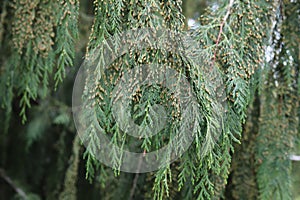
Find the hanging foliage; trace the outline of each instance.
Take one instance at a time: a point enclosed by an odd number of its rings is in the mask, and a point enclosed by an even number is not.
[[[55,199],[156,199],[263,199],[294,199],[292,189],[292,163],[290,158],[299,143],[299,96],[300,2],[296,0],[254,0],[196,1],[197,5],[207,5],[206,9],[194,7],[202,14],[196,21],[198,25],[187,31],[185,13],[190,17],[199,15],[187,12],[190,1],[144,0],[96,0],[92,2],[73,0],[2,0],[0,6],[0,101],[1,107],[0,150],[0,193],[4,198]],[[78,87],[73,88],[73,108],[71,104],[71,88],[78,79],[73,77],[75,72],[87,75],[81,81],[83,85],[80,96],[76,96]],[[158,156],[148,162],[149,166],[142,162],[153,152]],[[74,105],[74,96],[82,103],[80,113]],[[126,157],[130,151],[140,155],[128,161]],[[84,61],[80,70],[75,58],[80,62],[84,54]],[[85,53],[81,48],[86,40]],[[102,161],[98,156],[106,154]],[[130,174],[125,172],[148,172]],[[68,69],[74,65],[74,72]],[[159,163],[156,169],[150,167]],[[75,122],[76,130],[73,123],[72,114]],[[81,43],[76,45],[80,37]]]

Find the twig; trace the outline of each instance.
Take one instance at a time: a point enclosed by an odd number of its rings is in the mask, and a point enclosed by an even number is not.
[[[27,199],[26,193],[20,188],[16,186],[16,185],[9,176],[7,176],[4,170],[0,168],[0,176],[15,190],[22,198],[23,199]]]
[[[220,26],[220,30],[217,38],[216,44],[216,48],[214,52],[214,55],[212,64],[213,66],[216,60],[217,47],[220,41],[223,30],[224,25],[228,18],[230,14],[232,6],[233,6],[234,0],[230,0],[227,10],[227,11]]]
[[[139,174],[141,167],[143,156],[144,155],[141,155],[139,161],[135,177],[134,178],[132,187],[130,193],[129,200],[132,200],[134,195],[138,179],[139,175]]]

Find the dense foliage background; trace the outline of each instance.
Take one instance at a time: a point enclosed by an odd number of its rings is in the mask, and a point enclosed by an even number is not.
[[[191,0],[178,1],[154,0],[97,0],[93,1],[77,0],[0,0],[0,138],[0,199],[176,199],[300,199],[300,163],[290,159],[292,155],[300,154],[299,145],[299,113],[300,5],[299,0],[235,0],[221,1]],[[123,30],[140,27],[141,25],[147,27],[161,26],[178,31],[190,30],[206,56],[203,69],[212,63],[222,72],[226,88],[229,111],[222,130],[222,138],[215,146],[207,147],[209,154],[201,159],[196,141],[181,158],[166,168],[146,174],[133,174],[120,172],[101,165],[81,144],[76,132],[72,116],[72,92],[75,76],[86,54],[98,45],[102,45],[107,37]],[[195,86],[205,119],[202,124],[197,136],[202,146],[206,143],[205,137],[209,136],[208,127],[213,124],[214,114],[210,112],[210,92],[201,92],[207,89],[195,80],[203,74],[197,68],[180,59],[180,55],[168,55],[167,61],[162,53],[162,62],[170,62],[176,66],[185,66],[189,78]],[[152,60],[150,52],[133,57],[125,57],[119,63],[135,62],[139,56]],[[195,26],[187,26],[193,22]],[[149,12],[145,8],[150,6]]]

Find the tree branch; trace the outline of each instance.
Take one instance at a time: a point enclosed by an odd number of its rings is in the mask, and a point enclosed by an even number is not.
[[[139,174],[141,167],[143,157],[141,154],[139,161],[135,177],[134,178],[132,188],[131,188],[129,200],[132,200],[133,199],[136,187],[139,175]]]
[[[7,175],[4,170],[5,169],[0,168],[0,176],[14,189],[17,193],[18,194],[24,199],[27,199],[27,196],[25,192],[20,188],[16,186],[16,185],[8,175],[7,177]]]
[[[217,38],[216,44],[216,48],[214,52],[214,55],[212,64],[214,64],[216,60],[217,47],[220,41],[223,30],[224,25],[228,18],[231,12],[231,9],[234,3],[234,0],[230,0],[227,10],[227,11],[220,26],[220,30]]]

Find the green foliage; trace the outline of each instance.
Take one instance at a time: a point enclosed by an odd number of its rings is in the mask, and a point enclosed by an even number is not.
[[[260,125],[257,144],[257,153],[258,171],[257,177],[260,195],[261,199],[292,199],[291,182],[291,161],[289,157],[294,151],[296,137],[298,133],[298,124],[297,109],[299,105],[297,94],[296,72],[298,68],[299,60],[293,60],[291,54],[295,53],[296,49],[292,45],[291,39],[299,40],[299,36],[296,38],[290,37],[289,33],[285,34],[287,24],[291,23],[286,16],[290,16],[295,11],[293,3],[286,2],[285,4],[280,5],[278,12],[284,12],[279,14],[275,26],[273,43],[274,47],[275,55],[269,66],[267,65],[264,73],[267,73],[261,96],[261,104]],[[288,9],[289,11],[284,10],[289,7],[294,9]]]
[[[248,110],[247,119],[246,123],[243,130],[243,134],[241,140],[241,144],[235,146],[235,153],[233,157],[230,176],[231,180],[226,187],[227,195],[226,193],[227,198],[232,199],[252,199],[250,200],[258,199],[258,190],[256,176],[256,168],[255,153],[256,141],[258,130],[258,125],[257,127],[259,112],[259,102],[257,98],[250,105]]]
[[[66,75],[66,67],[73,66],[73,60],[75,56],[75,47],[74,42],[78,37],[78,28],[77,21],[79,5],[79,0],[66,0],[62,1],[58,0],[58,4],[62,9],[59,10],[56,23],[57,24],[56,35],[56,39],[55,43],[57,44],[55,52],[58,56],[57,63],[57,70],[54,76],[55,84],[55,88],[57,88],[58,83],[61,82]]]
[[[132,49],[121,56],[112,63],[107,63],[107,49],[112,53],[116,53],[122,48],[124,37],[119,33],[131,29],[150,28],[149,34],[156,34],[158,29],[168,29],[178,33],[184,32],[184,18],[181,1],[145,0],[96,0],[92,3],[81,1],[88,11],[94,5],[94,16],[79,11],[79,0],[12,0],[0,5],[0,102],[2,111],[0,117],[4,132],[0,134],[0,165],[7,173],[1,173],[0,192],[5,197],[25,195],[30,199],[100,199],[191,199],[292,199],[292,164],[289,157],[293,153],[299,138],[299,97],[300,93],[299,58],[300,29],[299,24],[300,1],[237,0],[215,1],[196,1],[201,5],[210,5],[206,10],[196,7],[192,9],[200,12],[199,26],[188,32],[195,41],[196,49],[185,47],[180,38],[170,38],[165,46],[178,45],[193,53],[193,58],[180,52],[171,52],[166,49],[155,49],[157,44],[146,36],[131,35],[126,38],[134,48],[134,42],[144,43],[142,49]],[[185,153],[174,162],[155,171],[144,174],[121,173],[122,152],[112,151],[109,156],[114,166],[113,170],[101,163],[93,153],[103,151],[102,142],[98,134],[100,128],[111,143],[120,147],[122,151],[127,150],[147,153],[161,148],[177,135],[183,136],[178,125],[196,122],[192,133],[195,139]],[[192,112],[181,112],[178,98],[159,84],[134,88],[133,83],[136,77],[127,76],[122,73],[142,64],[160,64],[158,72],[164,72],[162,67],[170,67],[187,78],[195,96]],[[77,64],[75,57],[81,62],[83,44],[75,45],[80,33],[87,40],[89,33],[78,32],[83,20],[93,21],[85,56],[87,61],[97,65],[95,73],[90,71],[83,96],[84,106],[82,118],[85,122],[84,134],[80,136],[87,148],[82,150],[73,123],[70,102],[64,102],[70,92],[70,79],[62,83],[65,77],[74,75],[67,68]],[[121,128],[129,124],[129,118],[117,124],[113,114],[112,95],[118,84],[125,80],[132,84],[128,88],[117,88],[121,94],[126,89],[135,89],[129,104],[131,117],[135,124],[141,126],[140,133],[149,134],[163,123],[161,116],[168,115],[164,128],[150,138],[132,138]],[[171,153],[166,151],[162,160],[169,161]],[[27,125],[20,125],[19,114],[24,122],[28,120]],[[113,38],[115,48],[109,49],[112,41],[108,38]],[[180,141],[177,148],[184,148]],[[6,181],[10,175],[12,182]],[[95,112],[87,108],[96,108]],[[185,14],[191,18],[192,13]]]
[[[8,62],[3,65],[3,73],[1,73],[1,84],[2,88],[1,103],[6,110],[8,120],[11,113],[11,104],[14,97],[20,98],[19,103],[20,109],[20,114],[23,123],[27,120],[26,113],[27,108],[31,107],[32,101],[39,101],[39,98],[43,98],[50,93],[48,92],[49,82],[49,77],[53,74],[54,66],[58,66],[54,76],[55,89],[65,76],[65,67],[73,65],[74,53],[74,41],[77,37],[78,31],[77,25],[78,11],[78,1],[27,1],[15,0],[12,4],[13,17],[11,30],[11,34],[5,35],[12,41],[5,45],[11,46]],[[15,91],[18,94],[14,95]]]
[[[268,61],[259,72],[259,95],[255,95],[255,100],[253,105],[255,113],[250,115],[251,118],[247,120],[247,124],[245,128],[242,147],[242,153],[236,155],[233,166],[231,195],[236,199],[244,199],[247,190],[247,198],[254,199],[293,199],[291,188],[291,170],[292,164],[289,157],[294,151],[299,132],[299,123],[297,111],[299,109],[297,93],[298,84],[297,79],[299,68],[299,58],[297,58],[298,49],[293,41],[299,41],[299,36],[296,36],[299,29],[297,27],[298,22],[294,21],[297,15],[295,11],[299,9],[299,3],[286,1],[276,5],[276,15],[273,20],[272,35],[267,53]],[[243,164],[238,160],[249,160],[248,167],[243,167]],[[251,120],[253,115],[255,119]],[[252,130],[252,132],[247,131]]]
[[[252,84],[254,71],[262,65],[264,58],[264,46],[267,42],[270,35],[266,30],[270,29],[271,21],[276,12],[271,12],[276,5],[266,2],[246,1],[242,2],[226,1],[213,12],[208,12],[201,20],[201,25],[194,34],[200,43],[202,49],[198,58],[204,58],[203,67],[182,58],[183,62],[174,66],[183,65],[189,71],[183,72],[189,74],[203,117],[199,117],[198,126],[195,130],[196,138],[192,148],[196,155],[192,165],[194,169],[190,168],[191,163],[182,165],[179,174],[178,184],[181,189],[186,180],[191,180],[195,187],[193,193],[197,199],[207,199],[217,196],[221,197],[228,177],[231,160],[231,151],[233,151],[233,141],[239,142],[238,138],[241,136],[242,126],[246,119],[246,110],[256,86]],[[159,6],[154,1],[149,11],[143,1],[134,1],[125,9],[119,9],[123,1],[105,2],[96,2],[96,17],[90,43],[91,48],[99,47],[100,51],[100,63],[105,67],[104,50],[108,44],[106,38],[128,28],[147,27],[167,27],[173,30],[182,30],[182,23],[181,10],[177,3],[163,3]],[[121,136],[118,126],[114,124],[110,106],[109,95],[119,78],[120,71],[130,68],[134,63],[142,61],[142,63],[151,62],[151,53],[156,50],[130,53],[113,64],[114,70],[101,75],[101,82],[96,84],[96,88],[86,89],[86,99],[90,102],[87,106],[99,105],[97,113],[101,128],[112,138],[111,142],[124,147],[125,138]],[[155,199],[162,199],[169,196],[169,185],[171,181],[166,177],[172,177],[173,168],[166,167],[157,172],[153,187]],[[87,150],[94,150],[99,147],[100,143],[99,139],[93,135],[96,133],[94,122],[90,120],[86,134],[89,142]],[[147,153],[152,146],[159,147],[163,144],[145,139],[140,146]],[[113,153],[110,158],[115,161],[115,168],[119,170],[120,161],[118,155]],[[167,54],[163,52],[153,59],[163,63]],[[222,97],[225,107],[214,103]],[[141,100],[135,107],[146,108]],[[177,55],[171,54],[172,59],[167,62],[174,62]],[[207,81],[204,76],[205,72],[211,74]],[[125,22],[125,26],[116,26],[120,21]],[[140,118],[142,126],[146,126],[147,122]],[[215,134],[221,130],[221,135],[217,140]],[[106,23],[106,16],[110,16],[111,23]],[[99,66],[96,70],[103,73],[104,69]],[[94,170],[88,167],[88,173],[94,174]],[[225,91],[222,87],[222,78],[226,85]],[[86,113],[87,117],[92,117],[94,113]],[[186,170],[195,170],[195,173],[187,173]],[[93,166],[88,159],[87,166]],[[222,74],[221,81],[217,75]],[[144,115],[149,111],[143,110]],[[88,56],[92,56],[91,49]],[[224,117],[219,113],[225,113]],[[181,159],[182,163],[188,163]],[[227,97],[231,101],[226,101]],[[115,172],[117,176],[120,172]]]

